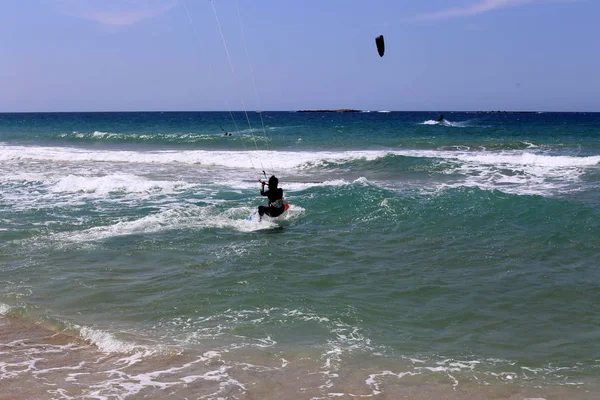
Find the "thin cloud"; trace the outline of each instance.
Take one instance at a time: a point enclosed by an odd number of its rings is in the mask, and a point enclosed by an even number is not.
[[[535,2],[545,1],[547,2],[551,0],[484,0],[477,3],[463,7],[452,8],[430,13],[419,15],[408,20],[411,21],[426,21],[464,17],[468,17],[492,11],[503,8],[513,7],[528,4]]]
[[[135,24],[147,19],[155,17],[171,9],[177,5],[177,0],[63,0],[59,2],[59,9],[63,14],[96,22],[104,25],[116,27],[127,26]]]

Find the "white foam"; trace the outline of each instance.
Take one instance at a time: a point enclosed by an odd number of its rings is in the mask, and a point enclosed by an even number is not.
[[[391,371],[387,370],[374,374],[370,374],[368,378],[367,378],[365,382],[373,391],[373,395],[377,395],[382,393],[379,380],[384,377],[391,376],[400,379],[405,376],[411,376],[416,374],[409,372],[395,373]]]
[[[316,187],[338,187],[350,185],[354,183],[367,182],[365,178],[359,178],[351,182],[344,179],[340,179],[328,180],[320,182],[283,182],[280,187],[284,190],[293,192],[300,191]],[[215,182],[215,184],[232,189],[257,189],[257,183],[246,181],[236,181],[228,180],[226,181],[221,181]]]
[[[442,121],[434,120],[427,120],[419,124],[422,125],[440,125],[450,127],[467,127],[469,122],[470,121],[466,121],[454,122],[444,119]]]
[[[517,151],[495,152],[461,152],[426,150],[361,150],[309,152],[274,151],[211,151],[199,150],[177,151],[126,151],[94,150],[77,148],[47,147],[0,146],[0,161],[15,160],[31,160],[65,162],[80,162],[84,161],[99,162],[166,164],[195,164],[254,169],[257,160],[273,160],[273,169],[302,169],[327,163],[341,163],[361,159],[370,161],[390,155],[455,159],[483,164],[506,165],[534,165],[550,167],[581,166],[592,166],[600,163],[600,156],[577,157],[567,156],[556,156]]]
[[[183,190],[190,187],[188,183],[177,181],[155,181],[131,174],[118,173],[104,176],[82,176],[70,175],[61,177],[55,182],[51,184],[49,189],[53,192],[65,192],[69,193],[82,192],[101,194],[108,194],[114,192],[145,193],[159,191],[163,193],[167,192],[171,193],[177,190]]]
[[[477,187],[487,190],[497,190],[512,194],[525,195],[544,195],[568,192],[580,188],[579,183],[587,168],[594,167],[600,163],[600,156],[576,157],[533,153],[529,151],[510,151],[496,152],[478,151],[474,152],[462,151],[453,152],[447,151],[437,151],[438,158],[455,162],[453,166],[446,169],[445,174],[458,174],[464,176],[461,180],[451,183],[444,183],[439,186],[440,189],[451,187]],[[421,156],[435,157],[436,152],[420,152]]]
[[[320,323],[329,322],[331,320],[327,317],[323,317],[319,316],[316,314],[312,313],[308,313],[300,311],[300,310],[295,309],[283,313],[283,316],[288,317],[293,317],[298,318],[304,321],[316,321]]]
[[[82,338],[89,341],[90,343],[94,345],[101,351],[105,353],[129,353],[142,350],[144,353],[151,354],[152,352],[147,348],[132,343],[117,339],[113,334],[100,330],[85,327],[81,327],[79,331]]]
[[[211,183],[200,185],[197,176],[189,171],[197,164],[209,166],[244,169],[241,175],[245,176],[256,167],[258,160],[273,160],[273,170],[310,175],[313,169],[360,160],[370,161],[391,155],[452,161],[451,165],[444,166],[444,173],[459,175],[455,180],[445,180],[436,187],[443,190],[448,187],[477,187],[487,190],[498,190],[509,193],[545,195],[577,190],[581,178],[588,168],[597,166],[600,162],[600,156],[577,157],[571,156],[557,156],[535,151],[531,146],[525,151],[471,151],[458,148],[438,150],[358,150],[316,152],[270,151],[209,151],[199,150],[177,151],[122,151],[73,148],[12,146],[0,145],[0,161],[17,162],[22,160],[43,162],[27,163],[29,170],[14,174],[0,174],[0,182],[8,182],[12,187],[4,193],[4,197],[13,203],[15,208],[70,206],[82,204],[90,197],[125,202],[140,198],[166,203],[164,195],[177,195],[184,191],[195,190],[194,197],[198,198],[198,191],[215,190],[214,174],[210,169],[199,169],[210,175]],[[318,186],[342,186],[351,184],[343,179],[332,179],[322,182],[284,182],[281,187],[286,191],[300,191]],[[237,171],[215,185],[229,189],[256,189],[256,183],[249,180],[231,181],[230,176],[241,176]],[[229,226],[241,231],[264,229],[265,225],[253,226],[237,221],[212,220],[213,226]],[[158,169],[155,164],[165,166],[163,178],[152,178]],[[209,192],[203,201],[209,203],[219,202]],[[12,182],[32,183],[16,187]],[[351,183],[369,183],[358,179]],[[111,196],[116,193],[127,196]],[[180,178],[182,172],[186,178]]]
[[[10,312],[11,308],[11,307],[3,303],[0,303],[0,315],[6,315]]]
[[[192,142],[202,140],[220,140],[224,136],[221,132],[217,133],[202,134],[196,133],[171,133],[133,134],[101,131],[85,132],[73,131],[72,134],[61,134],[57,137],[64,138],[68,138],[72,136],[81,139],[91,138],[97,140],[109,139],[130,140],[143,140],[152,141],[158,138],[169,141],[179,141],[183,140]],[[231,137],[227,136],[228,140],[235,140],[240,138],[246,141],[251,141],[264,142],[270,140],[263,135],[258,134],[260,130],[253,128],[234,132],[227,132],[235,135]],[[278,128],[266,128],[269,130],[274,130]]]
[[[185,371],[193,368],[194,364],[205,360],[202,356],[200,359],[177,366],[173,366],[166,369],[140,373],[128,372],[123,368],[108,370],[103,373],[110,378],[99,384],[90,386],[88,391],[84,393],[86,397],[101,398],[109,398],[116,397],[124,399],[137,394],[146,388],[151,388],[163,391],[167,389],[184,386],[199,380],[216,383],[215,391],[201,398],[211,398],[224,399],[223,394],[231,390],[231,386],[239,388],[242,392],[246,391],[246,387],[238,381],[229,377],[228,372],[231,367],[222,364],[216,369],[200,374],[180,376]]]
[[[188,210],[181,208],[179,209],[168,210],[149,215],[130,221],[120,221],[111,225],[99,226],[80,231],[70,232],[62,232],[50,237],[49,239],[61,242],[74,242],[78,243],[104,240],[110,238],[135,234],[154,233],[165,230],[189,226],[194,223],[189,218],[190,214]],[[200,219],[201,213],[197,213],[196,218]]]
[[[21,160],[38,161],[69,162],[77,163],[88,162],[134,163],[155,164],[194,164],[235,168],[255,169],[257,163],[263,160],[272,160],[272,168],[277,170],[310,167],[314,165],[320,165],[324,162],[342,162],[357,159],[373,160],[391,153],[387,151],[353,151],[331,152],[298,152],[260,151],[214,151],[198,150],[176,151],[169,150],[161,151],[127,151],[86,149],[80,148],[50,147],[0,146],[0,161],[17,161]]]
[[[262,222],[255,218],[251,220],[245,219],[256,209],[245,207],[234,207],[222,212],[216,210],[212,207],[200,207],[193,205],[188,205],[168,209],[133,220],[123,221],[118,221],[110,225],[98,226],[79,231],[62,232],[52,235],[31,239],[40,246],[46,243],[68,245],[68,243],[87,243],[105,240],[111,238],[137,234],[147,234],[176,229],[187,229],[228,228],[242,232],[249,232],[277,228],[283,223],[289,223],[300,217],[306,211],[302,207],[291,205],[287,212],[276,218],[263,217]]]
[[[460,160],[486,165],[513,166],[533,166],[554,168],[573,167],[594,166],[600,164],[600,156],[575,157],[569,156],[557,156],[538,154],[527,152],[522,152],[510,151],[512,152],[492,153],[481,152],[473,153],[463,153],[450,156]]]
[[[1,180],[7,182],[17,182],[38,183],[43,183],[46,179],[46,174],[39,173],[25,172],[18,172],[8,175],[2,176]]]
[[[176,151],[135,151],[97,150],[77,148],[49,147],[0,146],[0,161],[42,161],[79,163],[84,162],[101,162],[143,164],[193,164],[233,168],[255,169],[257,164],[264,160],[269,160],[273,169],[277,170],[288,169],[304,169],[322,165],[327,162],[332,163],[341,163],[358,159],[373,160],[391,154],[402,154],[398,152],[386,151],[353,151],[331,152],[314,152],[248,151],[214,151],[198,150]]]

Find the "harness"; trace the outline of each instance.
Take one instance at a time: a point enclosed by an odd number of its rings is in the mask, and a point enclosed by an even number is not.
[[[279,199],[270,203],[269,206],[275,208],[282,208],[283,206],[283,199]]]

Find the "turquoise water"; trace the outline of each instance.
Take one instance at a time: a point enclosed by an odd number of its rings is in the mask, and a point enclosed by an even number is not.
[[[0,313],[29,321],[43,321],[57,330],[67,329],[107,354],[139,354],[147,370],[163,371],[177,364],[164,353],[176,349],[197,362],[209,353],[225,367],[214,380],[224,391],[210,396],[243,397],[250,378],[237,370],[243,364],[264,372],[256,365],[270,364],[270,376],[297,369],[314,373],[319,395],[326,399],[339,384],[371,397],[385,391],[384,382],[412,379],[420,384],[447,383],[455,389],[467,385],[518,385],[591,390],[600,371],[600,169],[600,114],[444,113],[448,121],[438,124],[434,113],[249,113],[250,126],[243,113],[198,113],[88,113],[0,114]],[[277,220],[246,220],[265,199],[260,197],[258,180],[276,173],[291,209]],[[130,393],[109,378],[94,381],[99,394],[121,398],[145,391],[144,381],[126,377],[138,386]],[[181,367],[180,385],[193,375]]]

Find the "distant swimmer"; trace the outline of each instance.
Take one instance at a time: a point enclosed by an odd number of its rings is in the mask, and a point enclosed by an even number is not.
[[[437,122],[443,122],[444,120],[444,115],[442,114],[441,113],[437,120]]]
[[[269,200],[269,206],[258,206],[259,219],[260,221],[265,214],[270,217],[276,217],[282,214],[286,210],[286,206],[283,199],[283,190],[280,188],[278,188],[278,179],[273,175],[269,178],[268,185],[268,189],[266,192],[263,187],[268,183],[264,181],[260,181],[262,185],[260,193],[263,196],[267,196]]]

